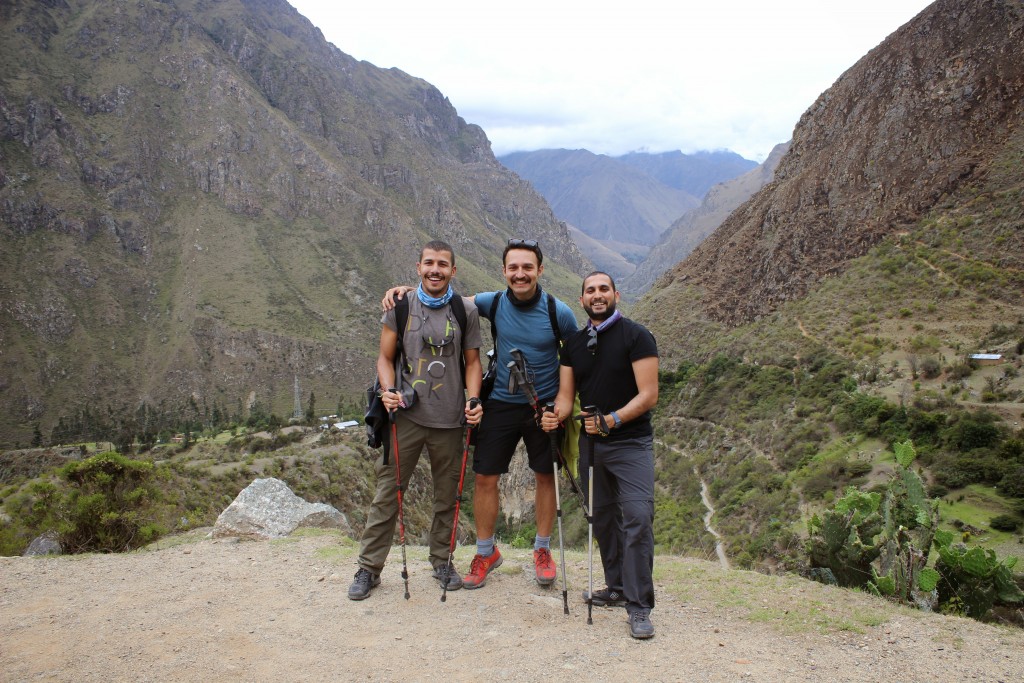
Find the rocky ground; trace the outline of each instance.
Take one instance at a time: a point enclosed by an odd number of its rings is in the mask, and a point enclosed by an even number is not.
[[[409,548],[411,599],[403,599],[400,552],[394,549],[381,584],[365,602],[348,601],[346,591],[354,569],[355,543],[336,532],[304,532],[279,541],[211,540],[200,531],[150,550],[128,554],[38,558],[0,558],[0,680],[107,681],[455,681],[488,680],[537,681],[565,678],[590,681],[1024,681],[1024,631],[902,608],[875,598],[797,579],[722,569],[714,562],[662,556],[656,562],[657,605],[652,615],[658,634],[648,642],[631,640],[622,609],[594,608],[592,626],[579,596],[587,577],[586,553],[567,553],[571,614],[563,614],[560,583],[550,589],[539,588],[530,578],[529,551],[503,548],[505,563],[481,590],[451,592],[442,604],[422,547]],[[465,571],[472,549],[459,548],[456,564]]]

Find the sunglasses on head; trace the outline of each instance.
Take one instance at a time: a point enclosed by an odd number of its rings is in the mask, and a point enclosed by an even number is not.
[[[526,240],[518,238],[510,238],[507,243],[507,247],[524,247],[528,249],[535,249],[539,247],[539,244],[537,240]]]
[[[588,339],[586,343],[586,347],[592,354],[596,352],[597,345],[598,341],[598,333],[596,327],[590,327],[588,330]]]

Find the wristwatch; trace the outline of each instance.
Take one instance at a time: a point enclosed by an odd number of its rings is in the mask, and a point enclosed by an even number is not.
[[[610,414],[614,422],[614,426],[617,428],[622,425],[622,421],[617,412],[615,411],[611,411]]]

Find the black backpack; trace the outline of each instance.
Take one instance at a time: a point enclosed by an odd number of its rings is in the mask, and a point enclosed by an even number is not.
[[[389,419],[387,411],[384,407],[379,395],[382,388],[377,378],[373,384],[366,389],[367,407],[364,418],[368,447],[379,448],[384,444],[384,437]],[[413,292],[409,291],[402,299],[395,300],[396,329],[400,331],[397,340],[397,351],[403,367],[407,365],[403,343],[404,331],[408,323],[409,307],[408,296]],[[464,301],[456,291],[448,303],[462,332],[467,327],[467,316]],[[460,353],[460,373],[465,383],[465,355]],[[385,463],[387,457],[385,452]]]

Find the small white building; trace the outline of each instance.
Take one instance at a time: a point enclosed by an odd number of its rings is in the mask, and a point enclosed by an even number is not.
[[[1002,354],[986,353],[976,353],[970,355],[970,360],[981,366],[992,365],[997,365],[1003,362]]]

